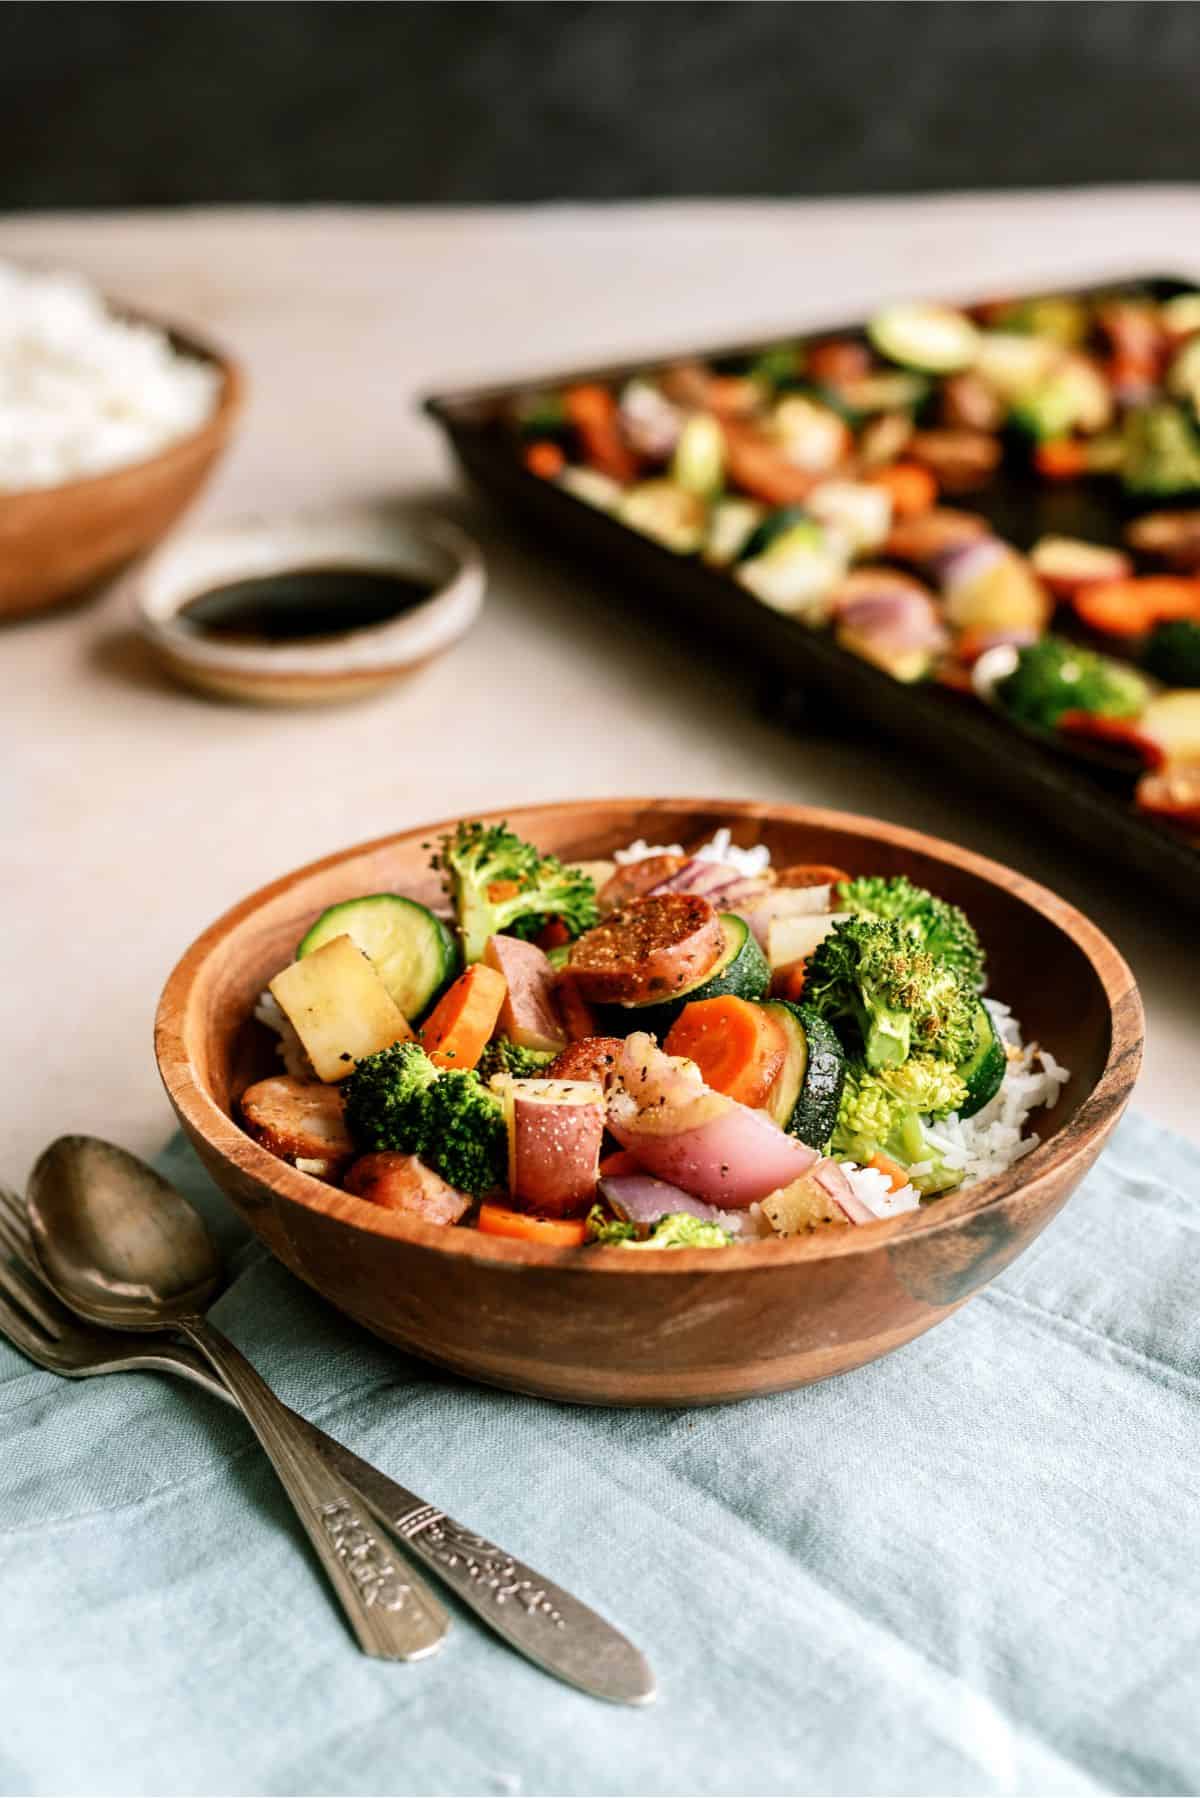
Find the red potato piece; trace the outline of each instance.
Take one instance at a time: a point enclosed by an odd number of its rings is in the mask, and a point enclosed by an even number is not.
[[[277,1157],[293,1163],[298,1160],[327,1163],[327,1172],[334,1172],[352,1158],[355,1148],[344,1123],[342,1099],[336,1086],[286,1075],[268,1078],[246,1089],[239,1102],[247,1133]]]
[[[689,857],[683,854],[662,854],[619,866],[599,890],[597,897],[602,912],[614,910],[631,901],[644,896],[661,883],[670,878],[687,864]]]
[[[598,1081],[539,1078],[507,1081],[502,1091],[509,1131],[509,1191],[542,1215],[563,1218],[592,1204],[599,1175],[599,1158],[605,1126],[604,1090]]]
[[[991,527],[981,515],[946,507],[935,507],[930,511],[895,521],[884,548],[886,554],[906,562],[923,565],[933,562],[946,553],[990,534]]]
[[[806,371],[818,385],[837,387],[840,383],[860,380],[871,373],[873,359],[868,346],[854,339],[837,338],[815,343],[808,348],[805,359]]]
[[[584,997],[596,1003],[630,1003],[667,995],[702,978],[725,949],[723,927],[713,905],[700,895],[668,893],[635,900],[580,937],[571,948],[569,969]]]
[[[1149,771],[1161,767],[1166,759],[1162,747],[1140,730],[1136,719],[1117,719],[1076,710],[1062,713],[1057,721],[1056,729],[1067,737],[1098,743],[1129,751],[1130,755],[1138,757]]]
[[[624,1045],[621,1038],[592,1035],[571,1043],[545,1068],[545,1078],[552,1080],[596,1082],[607,1088]]]
[[[1169,765],[1164,771],[1147,773],[1139,780],[1136,792],[1136,802],[1140,809],[1189,832],[1200,832],[1200,763],[1192,761]]]
[[[344,1182],[347,1191],[383,1208],[421,1218],[427,1222],[442,1225],[455,1225],[470,1207],[470,1199],[448,1184],[416,1157],[389,1151],[380,1151],[361,1156],[349,1169]]]
[[[544,951],[534,943],[496,934],[487,941],[483,961],[505,980],[507,991],[499,1012],[497,1026],[499,1033],[520,1046],[536,1050],[556,1050],[567,1044],[567,1034],[554,1004],[556,974]]]
[[[1054,597],[1069,600],[1081,587],[1098,580],[1121,580],[1133,575],[1131,558],[1120,550],[1079,539],[1049,535],[1036,542],[1029,554],[1030,565]]]

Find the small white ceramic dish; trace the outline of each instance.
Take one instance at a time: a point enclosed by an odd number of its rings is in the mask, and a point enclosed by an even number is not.
[[[487,577],[481,551],[465,533],[448,521],[381,504],[301,513],[273,518],[254,517],[176,538],[147,563],[137,584],[136,601],[140,631],[164,667],[185,685],[220,697],[261,704],[295,705],[342,701],[371,693],[410,673],[446,650],[472,626],[480,611]],[[223,642],[201,637],[179,618],[184,605],[218,586],[239,580],[329,565],[396,574],[429,582],[430,597],[385,622],[318,638],[283,643]]]

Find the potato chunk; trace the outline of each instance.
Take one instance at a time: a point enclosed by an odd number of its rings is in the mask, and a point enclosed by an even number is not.
[[[359,1060],[398,1041],[411,1040],[414,1034],[370,961],[347,935],[341,935],[285,969],[269,983],[270,990],[298,1034],[320,1080],[336,1082],[350,1074]]]

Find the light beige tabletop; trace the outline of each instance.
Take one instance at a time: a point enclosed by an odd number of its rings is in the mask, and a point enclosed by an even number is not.
[[[1090,912],[1131,961],[1146,1000],[1150,1040],[1137,1105],[1200,1140],[1200,928],[1155,900],[1138,878],[1078,858],[1041,828],[848,720],[841,736],[801,737],[761,714],[751,682],[721,675],[603,604],[603,586],[516,543],[502,518],[459,491],[447,452],[413,398],[438,385],[855,317],[889,295],[1007,291],[1026,283],[1177,268],[1200,241],[1200,187],[856,203],[706,204],[478,212],[250,211],[0,219],[0,253],[80,268],[114,294],[207,331],[246,363],[252,392],[236,445],[186,527],[237,513],[390,494],[434,497],[475,530],[492,578],[484,620],[455,652],[391,693],[348,710],[280,713],[206,703],[166,684],[131,635],[127,581],[94,606],[3,632],[4,714],[0,1063],[5,1069],[3,1178],[21,1178],[41,1145],[64,1129],[95,1131],[151,1153],[172,1127],[150,1051],[154,1002],[176,956],[222,909],[268,878],[341,846],[435,817],[525,801],[624,792],[760,797],[852,808],[937,832],[1024,869]]]

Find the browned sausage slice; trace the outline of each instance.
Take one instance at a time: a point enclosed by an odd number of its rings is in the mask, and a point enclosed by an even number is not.
[[[249,1134],[272,1153],[284,1160],[326,1162],[331,1173],[350,1159],[355,1149],[344,1122],[341,1096],[337,1087],[288,1075],[268,1078],[245,1090],[240,1101],[243,1119]]]
[[[595,1081],[606,1087],[611,1078],[618,1057],[624,1049],[623,1039],[615,1037],[589,1036],[574,1042],[564,1049],[544,1071],[544,1077],[552,1080]]]
[[[683,854],[664,854],[650,857],[618,867],[599,890],[597,897],[602,912],[611,911],[647,894],[655,887],[669,879],[687,864],[690,858]]]
[[[989,534],[990,526],[981,515],[955,509],[939,507],[913,517],[895,520],[884,548],[886,554],[919,565],[931,563],[944,553]]]
[[[713,905],[699,894],[667,893],[633,901],[578,939],[571,949],[569,967],[583,996],[597,1003],[630,1003],[664,997],[701,979],[721,956],[725,945],[722,925]]]
[[[353,1163],[344,1181],[346,1190],[381,1207],[419,1217],[430,1223],[449,1225],[456,1224],[470,1206],[470,1199],[448,1184],[416,1157],[389,1151],[380,1151],[363,1156]]]
[[[838,884],[851,881],[851,875],[844,869],[834,865],[820,864],[796,864],[777,871],[777,885],[794,889]]]

